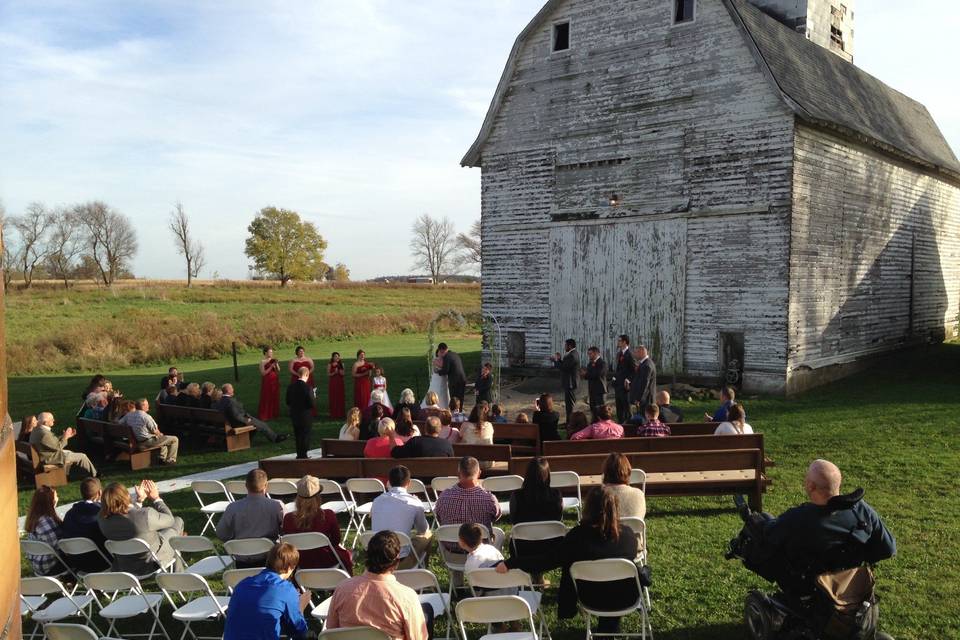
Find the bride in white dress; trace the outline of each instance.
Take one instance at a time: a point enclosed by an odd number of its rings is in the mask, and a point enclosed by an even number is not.
[[[448,408],[450,398],[448,384],[447,376],[441,376],[435,371],[442,366],[442,359],[436,356],[433,362],[433,373],[427,395],[432,391],[436,393],[438,398],[438,406],[442,409]],[[425,397],[421,405],[423,408],[429,406]]]

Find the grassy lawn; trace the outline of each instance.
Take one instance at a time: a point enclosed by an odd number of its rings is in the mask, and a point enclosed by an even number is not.
[[[827,457],[841,466],[847,490],[861,486],[898,540],[898,556],[879,565],[878,574],[882,626],[898,638],[960,638],[960,506],[957,501],[960,469],[958,426],[960,411],[960,345],[945,345],[906,354],[893,366],[883,366],[796,399],[768,398],[744,399],[751,425],[766,434],[767,453],[777,462],[770,474],[775,483],[765,498],[765,508],[775,514],[803,501],[801,482],[807,463],[817,457]],[[649,499],[647,523],[654,580],[652,620],[658,639],[743,638],[742,600],[750,588],[768,587],[737,563],[723,560],[726,543],[741,527],[728,498],[654,498]],[[18,412],[50,406],[66,415],[75,407],[83,377],[11,379],[11,406]],[[363,340],[370,356],[385,363],[393,392],[418,380],[423,390],[422,336]],[[292,448],[289,442],[276,448],[261,441],[250,451],[238,454],[186,452],[182,466],[151,474],[160,477],[231,463]],[[161,368],[110,375],[129,395],[154,390]],[[198,532],[203,524],[192,494],[181,492],[168,496],[172,508],[186,519],[188,530]],[[550,592],[546,607],[554,637],[561,640],[583,637],[582,622],[555,620],[554,594]],[[223,361],[184,367],[193,379],[227,380],[230,374]],[[248,361],[241,372],[241,399],[252,409],[257,395],[256,373]],[[335,348],[350,352],[360,342],[349,342],[349,346],[311,345],[314,357]],[[465,352],[478,343],[472,337],[452,341],[453,348]],[[701,403],[682,403],[691,418],[709,407]],[[324,423],[314,431],[315,438],[333,434],[337,425]],[[140,479],[110,467],[111,478],[126,480]],[[447,576],[435,558],[431,566],[444,585]],[[477,353],[468,356],[468,366],[476,365]],[[71,488],[64,489],[65,500],[75,497]],[[180,627],[170,622],[168,631],[179,633]],[[637,628],[632,618],[624,630]],[[280,429],[289,430],[287,422],[280,420]]]

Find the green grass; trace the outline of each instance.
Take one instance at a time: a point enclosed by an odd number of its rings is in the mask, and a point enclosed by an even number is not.
[[[751,424],[766,435],[767,452],[777,463],[769,472],[775,483],[765,498],[765,509],[775,514],[803,501],[801,482],[808,461],[821,456],[836,462],[844,473],[844,488],[865,487],[867,501],[876,508],[898,540],[898,556],[879,565],[877,573],[882,626],[898,638],[960,638],[960,506],[957,499],[960,470],[958,419],[960,412],[960,345],[944,345],[902,355],[894,366],[883,366],[796,398],[744,398]],[[647,522],[654,582],[652,622],[658,639],[730,639],[746,637],[742,621],[743,598],[750,589],[769,587],[737,563],[722,559],[727,541],[739,531],[740,523],[728,498],[655,498],[649,498]],[[390,339],[380,343],[365,340],[363,346],[391,369],[416,373],[422,365],[421,338],[406,342]],[[76,398],[78,377],[29,382],[17,379],[11,382],[12,406],[26,408],[22,393],[31,393],[31,402],[54,397]],[[548,593],[546,607],[554,639],[569,640],[582,637],[582,622],[555,620],[554,593]],[[202,523],[192,494],[181,492],[168,496],[172,508],[185,518],[189,531],[199,531]],[[196,468],[229,464],[246,456],[206,453]],[[151,390],[160,369],[130,375],[129,382],[116,375],[122,389],[145,376]],[[682,403],[691,418],[709,407],[703,403]],[[254,383],[242,387],[244,401],[251,407],[256,392]],[[259,443],[246,457],[271,453],[278,448]],[[194,454],[188,454],[176,475],[194,468]],[[435,557],[430,566],[445,585],[445,573]],[[324,424],[314,435],[333,434],[334,425]],[[454,347],[466,352],[469,342],[454,342]],[[135,479],[130,475],[112,471],[119,478]],[[179,633],[179,627],[171,623],[169,631]],[[631,620],[624,630],[637,628]]]

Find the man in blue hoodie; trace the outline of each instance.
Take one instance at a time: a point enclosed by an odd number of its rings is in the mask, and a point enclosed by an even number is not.
[[[101,507],[101,496],[102,490],[100,481],[92,477],[87,477],[80,483],[80,492],[82,500],[74,503],[65,515],[61,527],[60,539],[81,537],[91,539],[105,553],[105,538],[98,524],[98,517]],[[91,552],[78,556],[69,557],[69,563],[73,569],[85,572],[96,572],[108,570],[108,566],[98,554]]]

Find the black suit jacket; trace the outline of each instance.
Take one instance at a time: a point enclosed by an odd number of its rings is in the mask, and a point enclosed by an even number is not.
[[[648,358],[637,365],[635,375],[631,383],[630,394],[630,400],[635,403],[638,402],[645,406],[655,402],[657,378],[656,368],[651,358]]]
[[[561,375],[561,382],[564,390],[572,390],[577,388],[578,384],[578,375],[580,367],[580,359],[577,350],[574,349],[565,354],[559,364]]]
[[[225,417],[230,424],[235,427],[240,426],[244,426],[248,424],[248,415],[241,403],[231,396],[223,396],[219,402],[216,408],[220,410],[224,413]]]
[[[632,379],[636,368],[634,357],[629,347],[625,352],[618,352],[616,356],[617,360],[615,368],[614,388],[621,391],[624,387],[624,381]]]
[[[308,384],[299,378],[288,386],[286,393],[286,403],[291,414],[300,414],[309,412],[314,407],[314,398],[313,393]]]
[[[605,395],[607,391],[607,367],[605,361],[599,356],[595,363],[588,362],[585,371],[585,377],[587,381],[589,394],[593,397],[601,397]]]
[[[451,443],[447,440],[436,437],[424,436],[415,436],[409,440],[403,445],[394,447],[391,452],[391,457],[396,458],[433,457],[453,457],[454,453]]]
[[[448,377],[448,383],[452,386],[465,385],[467,381],[461,358],[457,353],[448,350],[443,359],[443,363],[438,373]]]
[[[165,376],[161,379],[160,388],[165,390],[172,380],[171,376]],[[184,381],[181,381],[176,384],[179,391],[185,389],[188,383]]]

